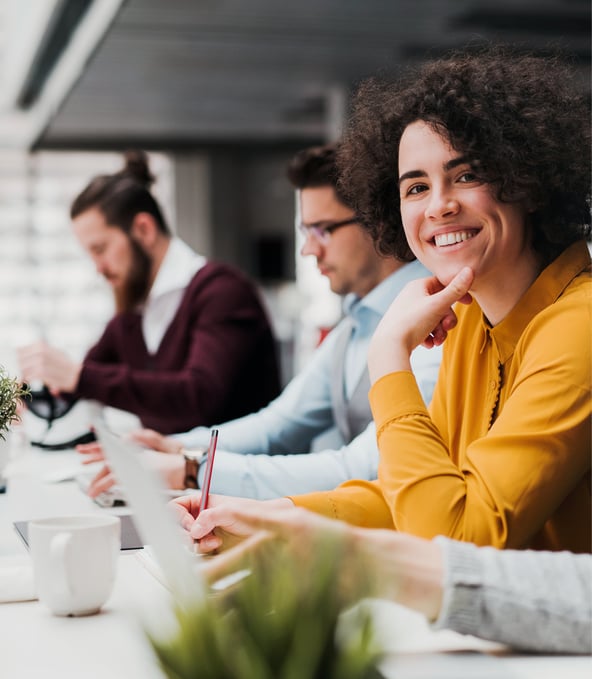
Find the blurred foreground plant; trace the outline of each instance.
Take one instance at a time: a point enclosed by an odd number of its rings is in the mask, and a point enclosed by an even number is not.
[[[18,409],[19,400],[26,396],[28,391],[22,387],[21,383],[11,377],[5,372],[4,368],[0,367],[0,438],[4,440],[5,434],[9,429],[12,423],[19,421]]]
[[[177,634],[165,640],[148,635],[163,670],[170,679],[254,679],[377,679],[382,676],[377,668],[383,654],[375,642],[372,623],[368,610],[361,607],[350,608],[352,604],[369,591],[362,563],[352,563],[341,543],[329,544],[319,553],[299,559],[277,543],[270,543],[269,548],[254,555],[251,564],[251,574],[230,589],[229,593],[209,597],[190,609],[181,604],[176,608]]]

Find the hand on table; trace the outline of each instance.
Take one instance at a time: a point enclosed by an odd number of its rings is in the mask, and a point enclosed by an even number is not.
[[[85,444],[79,444],[76,446],[76,450],[82,457],[80,460],[82,464],[90,464],[104,460],[104,453],[101,444],[97,441]]]
[[[157,472],[168,488],[179,490],[184,488],[185,461],[181,455],[168,455],[161,452],[149,450],[142,450],[141,455],[142,462]],[[91,481],[88,490],[88,495],[93,498],[110,489],[117,481],[109,465],[105,464]],[[89,456],[83,460],[83,464],[94,462],[105,458],[99,443],[92,443],[76,447],[82,454]],[[88,449],[90,452],[79,450],[82,448]]]
[[[146,448],[165,453],[179,453],[182,448],[181,444],[173,439],[165,436],[151,429],[138,429],[125,434],[123,438],[130,440]],[[76,450],[83,456],[82,464],[90,464],[105,459],[101,444],[97,441],[86,444],[81,444],[76,446]]]

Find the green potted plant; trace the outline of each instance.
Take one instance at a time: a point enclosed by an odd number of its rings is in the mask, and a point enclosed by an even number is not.
[[[0,492],[5,491],[5,482],[4,484],[2,473],[9,459],[9,446],[11,442],[6,438],[12,424],[19,420],[18,411],[19,400],[27,395],[27,390],[22,387],[21,383],[8,375],[4,369],[0,365]]]
[[[5,440],[6,434],[10,428],[11,424],[19,420],[18,411],[18,406],[20,399],[27,395],[27,390],[23,388],[21,383],[7,374],[4,368],[0,366],[0,438]]]
[[[251,563],[249,575],[224,593],[210,596],[200,603],[188,607],[178,601],[175,613],[177,626],[175,633],[164,639],[147,633],[164,674],[171,679],[189,679],[198,676],[202,679],[377,679],[382,676],[378,668],[382,653],[375,640],[370,613],[362,607],[352,607],[358,592],[369,591],[364,578],[363,564],[351,562],[341,544],[326,545],[322,552],[300,560],[277,544],[256,554]]]

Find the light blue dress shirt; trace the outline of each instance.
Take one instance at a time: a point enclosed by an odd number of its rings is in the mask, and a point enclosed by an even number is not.
[[[219,425],[218,447],[210,492],[262,499],[332,489],[349,479],[376,479],[378,466],[378,452],[373,422],[348,444],[336,449],[309,452],[312,439],[334,427],[331,390],[332,357],[340,323],[315,351],[306,368],[294,377],[278,397],[259,412]],[[354,327],[346,356],[346,384],[355,384],[366,367],[368,348],[374,330],[391,302],[408,281],[431,275],[418,261],[405,265],[388,277],[362,299],[347,296],[344,302],[345,312],[353,319]],[[437,378],[442,348],[428,349],[419,346],[411,356],[412,368],[425,401],[429,403]],[[199,427],[174,437],[188,449],[208,446],[210,428]]]

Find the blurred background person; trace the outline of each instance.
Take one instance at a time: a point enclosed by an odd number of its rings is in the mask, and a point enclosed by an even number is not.
[[[267,404],[279,391],[279,373],[274,336],[256,288],[243,274],[228,265],[206,260],[173,235],[150,189],[153,179],[144,152],[127,152],[123,169],[115,174],[96,176],[71,204],[71,215],[75,235],[113,290],[117,312],[82,362],[73,361],[59,349],[40,341],[17,350],[22,380],[26,382],[41,381],[54,393],[69,398],[91,399],[136,414],[144,425],[169,433],[250,413]]]

